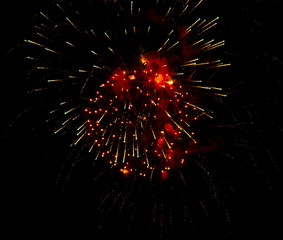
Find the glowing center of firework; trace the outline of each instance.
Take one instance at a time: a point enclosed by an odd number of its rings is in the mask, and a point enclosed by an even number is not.
[[[185,96],[177,92],[183,87],[174,80],[168,66],[167,60],[153,54],[148,54],[141,57],[139,66],[134,69],[127,69],[117,68],[106,82],[101,85],[101,92],[97,92],[95,97],[90,100],[90,107],[85,109],[88,116],[88,121],[87,123],[89,131],[87,135],[94,138],[91,150],[97,147],[97,157],[104,157],[108,156],[112,165],[121,167],[121,172],[126,175],[138,168],[143,177],[147,169],[152,170],[157,167],[163,171],[167,171],[171,168],[183,163],[185,151],[179,146],[175,146],[176,142],[182,134],[190,135],[180,124],[184,125],[183,117],[185,117],[179,106],[180,99]]]
[[[118,68],[114,70],[110,79],[107,83],[111,85],[116,95],[121,101],[130,100],[138,100],[137,97],[140,93],[145,93],[147,97],[151,97],[148,95],[156,94],[156,91],[160,91],[162,88],[168,91],[173,89],[174,82],[170,75],[170,73],[167,62],[166,58],[160,58],[153,54],[151,54],[146,57],[142,55],[140,60],[141,66],[139,66],[135,69],[122,69]]]

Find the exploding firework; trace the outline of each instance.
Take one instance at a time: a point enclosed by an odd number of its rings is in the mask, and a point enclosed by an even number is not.
[[[272,229],[276,220],[270,221],[270,214],[263,214],[271,206],[278,213],[279,199],[266,201],[267,194],[258,188],[271,189],[268,173],[274,174],[272,164],[278,169],[272,152],[281,142],[273,140],[273,133],[280,134],[280,122],[271,117],[279,114],[280,104],[272,102],[280,95],[280,86],[274,91],[276,74],[274,63],[281,69],[281,60],[263,48],[262,35],[263,26],[260,19],[255,20],[247,9],[239,1],[231,1],[222,8],[222,3],[195,0],[107,1],[86,1],[54,1],[34,18],[34,33],[24,33],[26,40],[8,54],[20,56],[22,50],[27,60],[28,81],[19,81],[25,78],[14,73],[15,66],[23,65],[14,60],[7,71],[11,80],[4,83],[14,85],[8,98],[4,94],[5,109],[9,109],[8,116],[16,112],[16,119],[10,123],[10,146],[6,149],[9,162],[8,180],[12,183],[8,188],[8,205],[13,207],[10,222],[22,226],[47,226],[49,232],[52,224],[78,230],[85,229],[95,236],[102,232],[104,240],[112,232],[118,237],[146,238],[177,239],[217,237],[232,229],[244,234],[246,229],[254,237],[255,231],[260,236],[262,231],[271,232],[266,226],[265,215]],[[22,99],[21,86],[31,89],[28,99]],[[233,68],[221,68],[226,66],[225,54],[233,62]],[[218,9],[221,4],[220,15],[226,20],[221,22],[213,9]],[[270,36],[275,27],[274,22],[265,36]],[[229,47],[221,48],[227,35]],[[54,182],[56,178],[59,191],[54,193]],[[216,25],[224,21],[227,29]],[[23,105],[25,109],[19,115],[17,111]],[[14,34],[19,35],[15,28],[11,28]],[[27,220],[27,214],[35,220]],[[231,6],[239,6],[231,11]]]
[[[57,123],[54,134],[69,132],[74,137],[70,147],[90,152],[94,156],[94,160],[106,162],[117,168],[125,175],[134,174],[152,177],[156,176],[166,179],[170,170],[180,168],[192,153],[199,150],[199,137],[195,135],[196,122],[200,119],[213,117],[213,112],[203,103],[209,99],[226,96],[220,87],[216,86],[209,80],[213,70],[229,65],[216,58],[215,50],[224,44],[223,40],[219,41],[207,37],[207,33],[216,26],[218,17],[209,20],[195,17],[194,13],[203,1],[150,1],[146,3],[142,1],[109,1],[96,3],[91,10],[77,3],[57,2],[53,11],[40,12],[39,22],[35,27],[37,31],[34,37],[25,41],[35,52],[26,58],[37,64],[32,74],[41,79],[34,91],[52,95],[57,105],[50,111],[51,117],[47,122],[56,119]]]
[[[221,147],[222,139],[210,129],[219,127],[214,118],[214,111],[226,95],[213,79],[217,70],[228,65],[219,59],[217,49],[225,44],[224,40],[211,38],[219,17],[200,18],[198,11],[202,6],[203,0],[191,1],[124,1],[99,1],[88,3],[58,1],[37,16],[34,36],[25,40],[28,51],[27,59],[32,67],[28,78],[36,84],[31,93],[49,113],[45,125],[53,128],[54,135],[66,136],[70,150],[71,167],[84,159],[91,159],[95,166],[94,177],[96,184],[104,186],[98,206],[102,222],[100,226],[117,225],[117,219],[113,218],[113,212],[123,210],[128,228],[135,228],[134,219],[143,219],[146,215],[152,229],[162,237],[172,228],[172,235],[193,222],[202,222],[202,216],[207,216],[216,207],[224,219],[229,223],[229,217],[210,172],[206,154],[212,154]]]

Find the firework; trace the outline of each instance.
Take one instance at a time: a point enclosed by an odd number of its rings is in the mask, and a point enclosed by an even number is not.
[[[42,75],[39,85],[33,92],[43,91],[53,95],[58,103],[50,112],[51,116],[47,121],[56,119],[57,123],[54,133],[69,132],[75,137],[69,146],[80,148],[92,154],[95,161],[104,161],[117,168],[125,175],[133,173],[143,176],[160,176],[165,179],[171,169],[178,169],[198,147],[198,136],[194,135],[196,122],[201,118],[213,118],[213,113],[201,101],[209,96],[224,97],[222,89],[210,83],[208,75],[211,70],[229,65],[214,57],[214,50],[224,45],[224,41],[206,38],[206,34],[217,24],[218,17],[209,20],[194,17],[194,12],[203,1],[177,1],[170,4],[170,1],[153,1],[146,3],[139,1],[109,1],[95,5],[93,9],[87,11],[83,6],[76,6],[75,3],[57,2],[56,8],[49,12],[40,12],[35,37],[24,41],[32,47],[35,53],[26,58],[36,63],[34,74]]]
[[[5,108],[9,109],[7,118],[24,104],[25,108],[10,125],[8,129],[13,130],[6,156],[10,158],[9,167],[14,173],[9,177],[14,182],[7,195],[13,202],[13,212],[19,214],[16,219],[20,225],[35,226],[44,224],[50,228],[50,220],[61,229],[64,225],[79,230],[89,228],[89,233],[96,237],[102,232],[104,240],[111,233],[115,233],[115,237],[171,239],[204,238],[226,235],[227,231],[244,233],[247,229],[254,236],[255,232],[273,232],[273,225],[269,213],[267,218],[272,230],[267,230],[264,212],[272,205],[275,212],[279,212],[274,200],[266,201],[267,192],[272,187],[272,164],[278,169],[273,151],[281,143],[274,136],[280,135],[280,123],[272,117],[278,114],[279,104],[273,103],[279,90],[273,91],[275,81],[270,76],[277,78],[274,63],[281,64],[278,56],[271,55],[264,46],[262,35],[268,36],[277,27],[264,25],[261,18],[253,18],[254,13],[237,1],[230,2],[189,0],[116,1],[112,0],[79,1],[54,1],[34,18],[34,34],[25,33],[25,41],[8,53],[25,54],[29,71],[27,81],[18,81],[21,67],[14,73],[15,66],[20,66],[14,58],[8,71],[13,86],[8,98],[4,98]],[[28,99],[23,99],[17,90],[24,84],[24,88],[32,88]],[[220,61],[226,54],[233,63],[233,68],[222,68],[229,65]],[[32,224],[25,218],[33,209],[35,213]],[[228,36],[229,47],[221,48],[225,43],[222,39],[223,35]],[[221,5],[220,20],[214,13]],[[55,179],[59,192],[53,192]],[[216,25],[222,22],[223,15],[226,27]],[[29,205],[21,204],[29,198]],[[264,28],[268,34],[259,34]],[[22,99],[12,103],[9,99]],[[12,28],[15,35],[21,33]],[[273,54],[279,49],[275,45]],[[14,214],[11,219],[14,225]]]

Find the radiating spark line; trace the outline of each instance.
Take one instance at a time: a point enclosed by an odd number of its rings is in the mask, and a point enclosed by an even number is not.
[[[38,59],[34,57],[27,56],[26,58],[25,56],[26,59],[38,61],[40,59]]]
[[[163,156],[166,160],[167,163],[168,161],[167,157],[163,149],[162,147],[161,149]]]
[[[151,125],[150,124],[151,131],[154,139],[156,139],[156,136],[153,129]]]
[[[80,32],[79,28],[67,17],[66,16],[66,20],[79,32]]]
[[[67,125],[63,125],[63,126],[55,131],[54,130],[54,134],[56,134],[60,131],[64,129]]]
[[[97,160],[100,154],[102,148],[99,149],[101,150],[99,150],[97,155],[96,156],[95,160]]]
[[[222,88],[213,87],[207,86],[194,86],[192,87],[198,88],[210,90],[215,90],[222,91]]]
[[[203,2],[203,0],[201,0],[195,5],[196,6],[192,8],[188,14],[189,15]]]
[[[185,187],[187,184],[181,171],[179,169],[179,173]]]
[[[179,16],[179,18],[184,14],[188,7],[188,6],[187,4]]]
[[[105,146],[107,146],[112,135],[112,133],[113,129],[112,129],[107,140],[105,144]]]
[[[169,149],[171,149],[171,147],[166,138],[165,136],[164,139]]]
[[[196,140],[183,128],[178,124],[177,125],[177,121],[176,123],[172,118],[170,118],[173,123],[182,131],[193,140],[194,143],[196,143]]]
[[[93,29],[90,30],[94,37],[97,38],[97,36]]]
[[[102,135],[103,138],[105,134],[108,128],[108,127],[107,125]]]
[[[107,113],[106,111],[101,117],[100,119],[96,121],[96,123],[100,123],[101,121]]]
[[[188,27],[186,28],[185,32],[182,36],[182,38],[186,36],[187,34],[188,36],[189,31],[190,33],[194,25],[196,25],[201,19],[200,18],[198,19],[192,24]]]
[[[56,51],[49,48],[44,48],[45,50],[56,54],[58,54],[60,53]]]
[[[78,107],[75,107],[69,110],[64,112],[64,115],[66,115],[71,112],[75,110],[81,106],[76,106]]]
[[[198,23],[201,19],[202,18],[198,18],[195,22],[188,27],[190,29]]]
[[[79,130],[84,127],[88,122],[89,121],[85,121],[84,123],[80,125],[77,129],[77,131],[81,131]]]
[[[127,127],[125,130],[123,141],[123,143],[126,143],[127,135]]]
[[[178,44],[179,44],[179,41],[178,41],[175,43],[170,47],[165,51],[169,51],[170,50]]]
[[[133,16],[133,4],[134,4],[132,0],[131,2],[131,16]]]
[[[204,47],[202,47],[203,52],[204,51],[208,51],[225,45],[225,41],[223,41],[225,40],[221,41],[212,45],[207,45]]]
[[[185,103],[192,107],[204,112],[205,110],[204,109],[197,106],[188,102],[183,101],[185,102],[183,103]]]
[[[170,38],[168,38],[164,43],[158,50],[157,52],[161,51],[168,42],[169,42]]]
[[[142,130],[144,128],[142,119],[140,122],[140,123]]]
[[[198,48],[201,50],[204,49],[208,46],[210,46],[213,41],[214,43],[214,39],[211,40],[206,42]]]
[[[37,31],[37,35],[43,38],[44,38],[44,39],[49,41],[49,38],[48,38],[42,34],[38,32]]]
[[[165,18],[167,18],[172,8],[170,6],[165,16]]]
[[[215,66],[216,67],[218,68],[222,67],[226,67],[232,65],[230,63],[226,64],[222,63],[220,63]]]
[[[95,65],[93,65],[93,67],[99,69],[104,69],[102,67]]]
[[[91,152],[96,142],[96,141],[97,140],[93,141],[93,143],[89,150],[89,152]]]
[[[196,27],[197,29],[201,29],[201,26],[208,20],[205,19],[203,20],[201,20],[203,21],[199,23]],[[199,35],[202,33],[200,32],[197,34]]]
[[[123,163],[125,163],[126,156],[127,146],[127,142],[124,147],[123,159]]]
[[[64,125],[67,124],[71,119],[72,121],[73,117],[77,114],[74,115],[70,117],[65,121],[60,125]]]
[[[187,64],[193,63],[199,60],[199,58],[197,58],[195,59],[190,60],[184,63],[186,64],[181,66],[184,66],[182,67],[187,66]]]
[[[49,80],[46,81],[50,83],[53,82],[61,82],[65,80],[66,79],[51,79]]]
[[[113,54],[114,54],[114,50],[110,47],[108,47],[108,50]]]
[[[58,109],[51,110],[49,113],[51,114],[56,112],[60,110],[60,108],[56,108]]]
[[[148,37],[151,27],[152,26],[148,26],[146,37]]]
[[[70,145],[70,146],[77,145],[81,139],[85,136],[88,131],[86,130],[77,140]]]
[[[175,31],[173,30],[171,30],[168,35],[168,37]]]
[[[167,110],[165,110],[162,106],[158,106],[162,109],[163,109],[163,110],[167,115],[172,122],[182,131],[185,133],[196,143],[195,139],[183,128],[174,120],[173,119],[172,117]]]
[[[140,157],[139,152],[139,145],[137,141],[137,158],[139,158]]]
[[[82,132],[87,129],[87,125],[85,125],[77,134],[77,136],[81,135]]]
[[[135,130],[135,140],[138,140],[138,137],[136,127]]]
[[[95,52],[96,51],[91,50],[91,53],[97,56],[99,55]]]
[[[105,33],[104,31],[104,34],[111,42],[112,40],[106,31]]]
[[[115,163],[117,163],[118,159],[119,150],[120,146],[121,134],[120,135],[118,139],[118,144],[115,157]]]
[[[37,67],[38,70],[52,70],[53,68],[41,66]]]
[[[75,116],[72,120],[74,121],[75,120],[83,114],[79,114],[75,115]]]
[[[135,154],[135,141],[134,143],[135,137],[133,135],[133,140],[132,151],[132,155],[134,158]]]
[[[205,25],[200,29],[201,34],[202,33],[206,31],[212,27],[215,26],[216,23],[213,23],[219,19],[219,17],[216,17],[216,18],[212,20]]]
[[[49,89],[47,88],[37,88],[39,89],[34,89],[35,92],[44,91]]]
[[[204,41],[204,39],[200,39],[200,40],[192,44],[192,46],[196,45]]]
[[[187,5],[188,4],[190,0],[186,0],[188,1],[183,5]]]
[[[65,11],[57,2],[56,6],[64,13],[65,13]]]
[[[208,65],[211,63],[209,62],[204,62],[200,63],[192,62],[193,63],[189,63],[181,66],[184,66],[182,67],[193,66],[197,66]]]
[[[227,94],[213,93],[215,95],[223,97],[227,97],[228,95]]]
[[[48,20],[50,20],[49,17],[42,12],[40,12],[40,16],[41,15]]]
[[[67,77],[70,79],[74,79],[81,78],[77,76],[73,76],[71,75]]]
[[[24,41],[38,46],[44,48],[45,48],[47,47],[43,45],[34,41],[30,40],[24,40]]]
[[[67,41],[66,40],[66,44],[67,44],[72,47],[77,48],[75,45]]]
[[[114,146],[114,141],[112,141],[111,144],[109,151],[110,152],[112,152],[113,144]]]
[[[70,101],[65,101],[63,102],[60,103],[61,106],[66,104]]]
[[[34,41],[28,40],[25,39],[24,41],[28,43],[30,43],[38,46],[44,48],[44,50],[54,53],[58,54],[60,53],[47,47],[40,43]]]

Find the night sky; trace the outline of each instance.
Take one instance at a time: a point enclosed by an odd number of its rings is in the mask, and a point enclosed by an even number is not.
[[[104,185],[93,181],[94,176],[98,174],[94,166],[88,161],[79,163],[68,179],[67,166],[71,158],[65,136],[54,136],[50,130],[44,127],[44,114],[28,110],[32,104],[27,92],[33,87],[26,80],[28,69],[22,57],[23,53],[19,46],[31,35],[34,15],[44,8],[46,1],[26,0],[28,1],[6,1],[2,3],[1,25],[1,112],[1,150],[1,199],[5,199],[1,206],[2,227],[10,236],[33,237],[49,236],[53,238],[58,235],[65,239],[76,234],[82,239],[86,236],[96,239],[108,239],[112,236],[127,239],[158,239],[160,233],[152,233],[146,206],[149,202],[146,190],[144,198],[144,208],[139,209],[132,229],[128,232],[127,213],[118,214],[114,211],[105,222],[102,231],[98,231],[97,226],[100,219],[97,208]],[[220,175],[216,175],[218,180],[223,187],[222,192],[231,221],[230,226],[215,223],[212,218],[203,222],[197,219],[195,227],[187,231],[183,229],[169,239],[207,239],[212,236],[218,239],[256,239],[261,236],[270,239],[279,239],[282,234],[282,186],[281,182],[282,174],[282,94],[283,88],[282,77],[283,60],[282,49],[282,3],[278,0],[210,0],[207,4],[213,15],[220,16],[218,35],[227,41],[222,58],[232,66],[219,72],[220,81],[231,95],[225,101],[226,108],[235,113],[239,125],[235,127],[235,133],[227,133],[227,141],[233,141],[228,137],[233,135],[233,139],[240,138],[250,152],[242,157],[237,150],[230,149],[230,154],[235,156],[232,163],[214,160]],[[59,172],[66,177],[58,176]],[[114,182],[108,186],[116,186]]]

